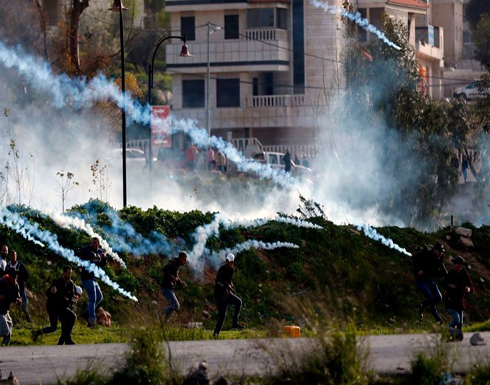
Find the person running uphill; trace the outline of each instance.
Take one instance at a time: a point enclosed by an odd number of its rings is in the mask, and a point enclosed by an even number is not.
[[[31,323],[32,321],[28,308],[29,301],[26,292],[26,283],[29,277],[29,273],[27,269],[23,263],[18,260],[17,252],[14,250],[10,250],[8,254],[10,260],[6,266],[6,274],[12,275],[13,272],[15,272],[17,276],[17,281],[20,291],[20,295],[22,300],[22,304],[21,308],[26,318],[27,322]]]
[[[443,281],[443,286],[446,290],[445,295],[445,299],[446,309],[451,316],[452,320],[449,325],[449,331],[454,340],[463,340],[463,335],[461,331],[463,323],[463,312],[465,308],[465,303],[464,298],[466,294],[474,291],[474,286],[468,273],[464,267],[466,263],[463,257],[459,256],[452,259],[453,267]]]
[[[39,336],[57,331],[57,325],[59,319],[61,322],[61,336],[57,345],[71,345],[75,344],[71,336],[72,330],[77,318],[75,312],[71,309],[81,295],[81,288],[76,286],[71,279],[72,269],[69,265],[63,266],[63,273],[61,277],[53,281],[46,292],[47,298],[46,306],[50,321],[50,325],[42,329],[32,333],[35,342]]]
[[[226,257],[224,265],[218,270],[215,283],[214,293],[216,304],[218,308],[218,318],[216,326],[214,330],[214,337],[218,336],[225,320],[227,311],[228,305],[234,305],[233,329],[243,329],[243,326],[238,323],[240,312],[242,305],[242,300],[232,293],[234,286],[232,280],[235,271],[234,266],[235,254],[229,253]]]
[[[421,251],[413,256],[413,271],[417,289],[422,292],[426,299],[420,303],[418,308],[420,317],[422,318],[424,310],[427,306],[436,321],[437,322],[442,325],[442,319],[435,306],[442,300],[442,296],[437,285],[433,280],[437,278],[442,278],[446,276],[447,270],[444,264],[444,246],[438,242],[430,249]]]
[[[81,317],[88,320],[88,327],[93,329],[96,325],[96,317],[95,310],[101,302],[103,298],[102,292],[93,272],[86,269],[82,268],[81,276],[82,284],[87,293],[88,299],[88,307],[82,312]],[[100,247],[100,241],[98,237],[93,237],[90,244],[81,249],[80,254],[81,259],[89,261],[99,267],[104,267],[107,263],[107,257],[104,251]]]
[[[175,295],[174,289],[178,288],[185,287],[186,283],[179,278],[178,274],[181,266],[185,266],[187,262],[187,252],[180,252],[178,258],[171,259],[165,266],[163,270],[163,276],[161,288],[162,293],[167,301],[167,306],[165,310],[165,322],[167,322],[174,312],[180,309],[180,304]]]

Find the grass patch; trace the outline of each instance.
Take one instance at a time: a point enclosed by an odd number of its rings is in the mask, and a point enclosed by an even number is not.
[[[158,327],[147,327],[134,330],[130,342],[130,349],[123,364],[111,373],[103,370],[90,364],[86,369],[77,371],[76,375],[70,379],[59,379],[58,385],[84,385],[88,384],[99,385],[117,385],[130,384],[134,385],[153,384],[172,384],[183,383],[179,373],[174,367],[170,359],[167,360],[165,352],[162,346],[164,339],[164,333],[162,328]]]

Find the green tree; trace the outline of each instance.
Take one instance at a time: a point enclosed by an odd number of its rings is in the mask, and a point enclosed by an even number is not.
[[[465,11],[465,16],[470,25],[474,43],[476,47],[475,58],[481,61],[481,63],[485,65],[490,62],[490,2],[487,0],[470,0],[466,6]]]
[[[482,14],[475,28],[472,32],[473,36],[473,41],[476,47],[475,57],[480,60],[481,63],[485,65],[490,63],[490,13]]]
[[[490,2],[487,0],[471,0],[466,4],[465,11],[465,15],[466,19],[470,24],[473,30],[475,29],[482,15],[486,14],[490,15]]]

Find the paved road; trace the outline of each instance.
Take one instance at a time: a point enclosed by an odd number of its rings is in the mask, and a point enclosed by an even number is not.
[[[187,374],[189,368],[204,358],[207,362],[213,379],[220,374],[252,375],[268,373],[275,370],[285,363],[289,365],[291,361],[300,359],[302,354],[314,349],[315,343],[311,339],[292,339],[229,340],[173,342],[169,344],[175,368]],[[5,375],[11,370],[18,378],[21,385],[42,384],[55,384],[58,378],[70,377],[79,369],[83,369],[90,365],[110,368],[122,361],[128,345],[122,344],[99,344],[93,345],[16,347],[0,348],[0,368]],[[402,373],[410,370],[411,360],[417,352],[427,350],[434,346],[438,335],[391,335],[389,336],[371,336],[360,340],[360,346],[369,347],[368,367],[380,373]],[[466,334],[464,342],[447,344],[453,355],[459,357],[454,368],[459,371],[466,371],[472,363],[490,358],[490,345],[482,346],[470,346],[469,341],[470,334]],[[490,333],[481,333],[484,337],[490,344]],[[276,353],[280,351],[284,352],[284,357]]]

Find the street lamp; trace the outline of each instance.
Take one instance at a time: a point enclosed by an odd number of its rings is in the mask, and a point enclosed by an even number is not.
[[[210,138],[211,129],[210,124],[210,108],[209,104],[210,92],[210,50],[210,35],[215,32],[220,30],[222,28],[209,22],[207,22],[207,72],[206,95],[206,125],[208,132],[208,138]]]
[[[158,49],[162,43],[168,39],[174,38],[179,39],[183,41],[181,52],[179,56],[182,57],[193,57],[189,52],[188,47],[186,44],[186,36],[174,36],[170,35],[166,36],[160,38],[157,43],[152,57],[151,64],[149,64],[148,90],[148,103],[151,109],[151,90],[153,87],[153,74],[154,62]],[[149,156],[149,162],[150,184],[151,185],[152,160],[152,141],[151,124],[150,127],[150,131],[149,150],[148,148]],[[150,189],[151,192],[151,186]]]
[[[107,10],[119,13],[120,35],[121,59],[121,81],[122,99],[121,103],[122,123],[122,162],[123,184],[123,207],[127,207],[127,191],[126,168],[126,125],[125,102],[125,64],[124,41],[124,29],[123,10],[128,10],[123,5],[121,0],[114,0],[112,7]]]

